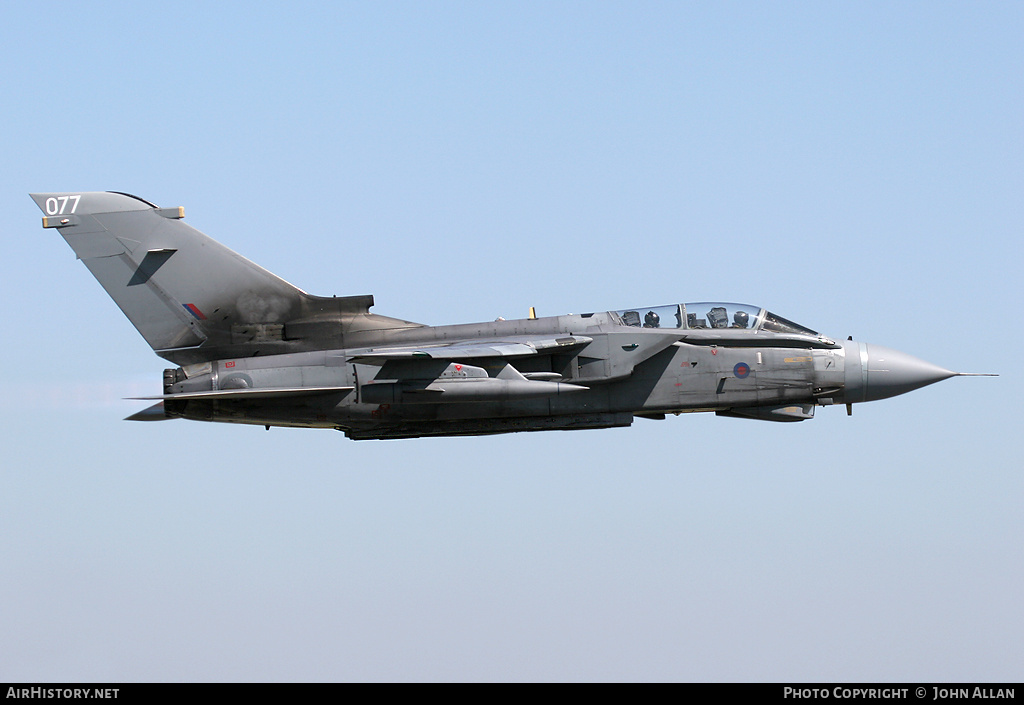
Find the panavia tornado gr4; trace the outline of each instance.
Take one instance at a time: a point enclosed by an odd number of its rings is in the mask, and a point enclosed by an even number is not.
[[[111,191],[31,194],[43,214],[43,228],[56,228],[158,355],[177,366],[163,372],[163,394],[146,398],[158,402],[129,420],[187,419],[262,425],[338,429],[352,439],[389,439],[629,426],[635,417],[662,419],[668,414],[713,410],[717,415],[776,421],[800,421],[812,418],[816,406],[865,402],[902,394],[958,374],[895,350],[860,342],[834,340],[757,306],[727,303],[687,303],[558,316],[521,319],[434,327],[371,313],[373,296],[322,297],[309,295],[183,223],[183,208],[161,208],[135,196]]]

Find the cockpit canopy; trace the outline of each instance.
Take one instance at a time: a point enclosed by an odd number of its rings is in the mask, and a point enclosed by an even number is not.
[[[780,333],[792,333],[817,336],[817,332],[761,308],[744,304],[712,302],[691,303],[629,309],[612,312],[619,316],[623,325],[637,327],[656,328],[705,329],[736,329],[763,330]]]

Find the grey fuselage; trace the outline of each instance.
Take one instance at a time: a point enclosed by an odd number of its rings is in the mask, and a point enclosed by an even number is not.
[[[701,411],[779,421],[797,421],[813,417],[814,406],[866,401],[868,388],[866,345],[849,341],[841,345],[819,336],[779,335],[753,330],[689,330],[682,342],[679,331],[626,326],[614,312],[446,326],[364,330],[350,335],[360,347],[222,360],[194,367],[193,376],[167,385],[166,394],[231,388],[348,387],[352,390],[286,402],[252,400],[244,403],[215,401],[166,401],[166,414],[190,419],[271,425],[339,428],[352,438],[392,438],[437,435],[469,435],[527,430],[598,428],[629,425],[635,416],[662,418],[667,414]],[[446,344],[455,341],[574,335],[591,339],[585,345],[510,359],[518,373],[566,384],[538,397],[514,389],[474,390],[493,378],[456,377],[455,364],[443,358],[430,367],[416,361],[423,373],[388,369],[396,362],[374,365],[351,361],[379,346],[421,346],[424,351],[443,351]],[[493,371],[510,358],[468,359],[464,366]]]
[[[864,402],[894,396],[957,374],[894,350],[852,341],[837,342],[756,306],[714,303],[677,304],[584,314],[434,327],[370,313],[373,296],[322,297],[309,295],[184,223],[184,208],[161,208],[138,197],[116,192],[31,193],[43,216],[43,227],[58,231],[157,354],[180,367],[164,370],[163,394],[145,398],[159,401],[130,420],[190,419],[276,426],[335,428],[355,439],[486,434],[538,430],[600,428],[630,425],[635,417],[664,418],[666,414],[701,411],[762,420],[799,421],[813,417],[815,406]]]

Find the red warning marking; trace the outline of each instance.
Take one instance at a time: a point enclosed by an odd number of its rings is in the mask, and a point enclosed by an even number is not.
[[[461,371],[462,367],[462,365],[460,364],[456,364],[455,366],[455,370],[457,371]]]
[[[234,368],[236,364],[234,361],[230,361],[225,363],[225,367],[228,368]]]

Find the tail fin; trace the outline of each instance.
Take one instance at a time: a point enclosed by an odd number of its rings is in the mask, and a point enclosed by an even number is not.
[[[164,358],[183,365],[222,356],[242,356],[328,347],[338,342],[323,332],[330,321],[340,337],[341,318],[367,313],[373,297],[314,298],[182,222],[184,208],[163,208],[128,194],[107,192],[29,194],[44,214],[43,228],[56,228],[153,349]],[[291,321],[295,331],[310,330],[317,340],[285,342],[284,326]]]

